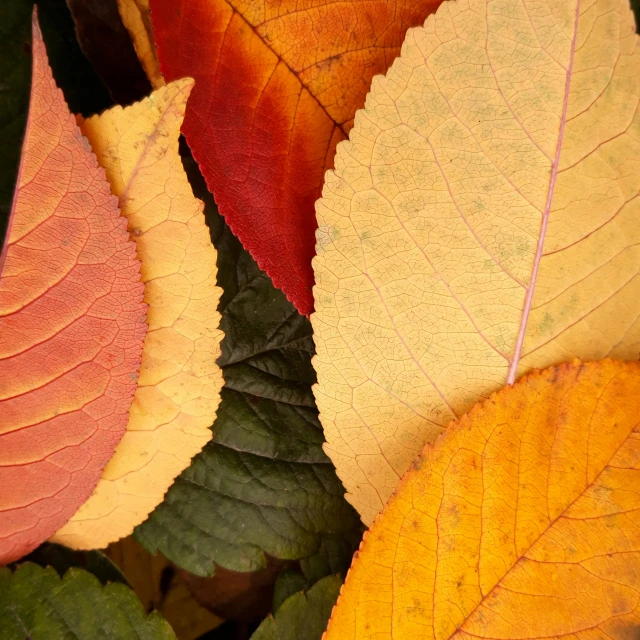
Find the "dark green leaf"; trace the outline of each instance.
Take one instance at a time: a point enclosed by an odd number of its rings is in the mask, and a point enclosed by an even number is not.
[[[83,568],[96,577],[104,585],[110,582],[119,582],[128,586],[126,578],[114,562],[100,551],[78,551],[54,543],[45,543],[20,560],[20,564],[24,562],[32,562],[42,567],[52,566],[60,576],[64,576],[67,570],[72,567]]]
[[[226,382],[213,431],[214,439],[174,483],[163,502],[135,532],[136,538],[153,554],[159,550],[172,561],[196,575],[206,576],[214,573],[214,563],[235,571],[254,571],[265,566],[265,552],[278,559],[297,560],[317,553],[325,536],[334,535],[349,539],[350,556],[362,530],[358,516],[343,498],[344,490],[322,448],[323,434],[311,387],[316,377],[310,361],[314,351],[311,326],[275,287],[224,225],[192,161],[184,161],[196,195],[206,201],[206,214],[218,253],[219,282],[225,292],[220,305],[225,336],[220,361]]]
[[[338,576],[327,576],[317,583],[306,593],[299,592],[288,598],[279,608],[274,616],[269,616],[251,637],[251,640],[320,640],[326,628],[333,607],[338,597],[342,581]]]
[[[277,612],[281,605],[290,597],[296,593],[304,590],[309,587],[307,579],[303,573],[297,569],[284,569],[279,575],[275,584],[273,596],[272,612]]]
[[[13,572],[7,568],[0,568],[0,640],[108,640],[175,640],[175,635],[166,621],[156,612],[146,615],[141,604],[130,589],[119,583],[112,583],[103,587],[95,576],[81,569],[71,568],[62,579],[52,567],[44,568],[32,563],[23,563]]]
[[[110,91],[117,104],[126,105],[139,100],[151,92],[151,86],[139,62],[129,35],[121,20],[116,0],[67,0],[76,28],[77,38],[82,50]]]
[[[4,243],[19,165],[28,109],[31,78],[31,22],[32,4],[24,0],[1,0],[0,5],[0,197],[0,251]]]

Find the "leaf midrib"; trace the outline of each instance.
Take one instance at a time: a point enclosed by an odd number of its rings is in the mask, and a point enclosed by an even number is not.
[[[567,112],[576,47],[581,0],[577,0],[574,18],[574,27],[568,63],[565,78],[565,88],[562,111],[560,121],[555,155],[551,170],[545,206],[542,216],[541,226],[532,269],[531,279],[526,294],[515,347],[513,356],[509,365],[506,383],[512,385],[515,381],[522,353],[528,320],[530,313],[540,264],[543,253],[550,212],[554,194],[554,189],[559,167],[563,138],[567,120]]]

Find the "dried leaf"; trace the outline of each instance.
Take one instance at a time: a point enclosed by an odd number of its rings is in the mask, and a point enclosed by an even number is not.
[[[35,15],[33,19],[33,79],[26,135],[7,239],[0,257],[0,483],[0,565],[28,553],[60,527],[89,496],[123,434],[137,380],[142,344],[146,329],[139,261],[103,172],[74,121],[52,77]]]
[[[186,78],[155,91],[150,97],[123,110],[120,106],[80,123],[83,133],[88,137],[126,217],[141,260],[149,329],[145,341],[139,380],[126,432],[92,496],[52,539],[73,548],[100,548],[131,533],[161,501],[170,485],[209,440],[224,379],[216,361],[220,353],[219,303],[220,291],[216,284],[216,256],[202,212],[203,204],[194,197],[178,153],[179,129],[193,81]]]
[[[336,143],[345,138],[374,74],[384,72],[397,54],[407,28],[422,22],[440,0],[374,0],[338,2],[331,0],[264,0],[151,0],[150,7],[162,70],[167,81],[189,75],[197,81],[182,130],[227,223],[256,261],[301,313],[308,315],[313,307],[311,258],[314,254],[314,232],[316,225],[312,204],[319,197],[324,171],[331,167]]]
[[[161,73],[154,39],[149,6],[149,0],[117,0],[118,8],[122,21],[129,33],[139,60],[153,88],[158,89],[166,84]]]
[[[435,443],[427,447],[365,537],[332,615],[325,640],[413,638],[471,640],[487,638],[614,638],[619,640],[636,638],[640,629],[640,430],[640,364],[608,360],[584,365],[577,361],[530,374],[514,386],[504,388],[447,429]]]
[[[409,30],[402,52],[385,78],[377,78],[348,141],[338,147],[335,172],[330,172],[317,208],[319,221],[314,326],[319,384],[315,390],[327,441],[326,449],[365,523],[370,523],[422,447],[473,404],[534,367],[540,368],[578,356],[584,359],[637,358],[640,353],[640,196],[640,50],[627,0],[600,0],[585,5],[576,0],[554,0],[542,6],[534,0],[463,0],[445,3],[421,28]]]

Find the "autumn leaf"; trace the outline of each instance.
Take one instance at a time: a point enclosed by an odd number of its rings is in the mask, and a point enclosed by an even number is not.
[[[224,380],[216,361],[220,353],[220,316],[217,309],[221,290],[216,285],[216,257],[202,211],[203,203],[195,198],[185,174],[178,151],[179,129],[193,81],[186,78],[155,91],[150,97],[125,109],[117,107],[80,123],[105,171],[136,243],[149,311],[146,319],[149,327],[144,346],[140,376],[125,434],[91,497],[52,539],[73,548],[100,548],[131,533],[161,501],[170,485],[209,440]]]
[[[259,265],[302,314],[309,314],[313,307],[311,258],[314,254],[314,233],[316,226],[312,203],[319,197],[324,171],[331,167],[336,144],[347,136],[356,109],[362,105],[372,77],[386,70],[398,51],[407,28],[421,23],[437,5],[439,0],[358,0],[349,2],[273,0],[257,3],[246,0],[150,0],[151,13],[162,72],[167,81],[189,75],[197,82],[182,131],[228,224]]]
[[[117,0],[118,9],[123,23],[129,33],[139,60],[154,89],[158,89],[166,83],[161,73],[153,33],[149,4],[149,0]]]
[[[28,553],[60,527],[89,496],[123,433],[137,380],[142,344],[146,329],[139,261],[103,172],[79,130],[51,76],[35,13],[33,20],[33,78],[27,126],[7,237],[0,258],[0,482],[3,489],[0,504],[0,565]]]
[[[412,638],[464,639],[487,638],[633,638],[640,628],[640,602],[638,596],[640,549],[640,362],[606,361],[584,364],[577,361],[530,374],[513,387],[507,386],[454,424],[432,445],[427,446],[365,538],[348,576],[324,638],[328,640]]]
[[[76,568],[70,568],[62,579],[52,567],[44,568],[28,562],[22,564],[13,572],[6,568],[0,568],[0,617],[2,621],[0,636],[1,640],[69,640],[94,640],[98,638],[106,640],[175,640],[176,636],[166,621],[157,611],[146,615],[140,603],[129,588],[119,583],[111,583],[104,586],[89,572]]]
[[[178,478],[150,517],[135,530],[136,539],[152,553],[160,552],[183,569],[202,577],[214,575],[217,565],[233,571],[254,572],[267,566],[267,555],[284,560],[296,560],[317,554],[326,542],[345,570],[362,532],[357,515],[344,499],[344,490],[322,448],[323,437],[311,388],[316,379],[311,363],[313,348],[311,325],[259,269],[222,220],[191,157],[184,160],[195,194],[205,200],[205,213],[218,254],[218,282],[223,291],[220,304],[224,334],[219,362],[225,379],[211,441]],[[340,537],[339,545],[326,537]]]
[[[588,5],[575,0],[556,0],[543,6],[524,0],[464,0],[446,3],[419,28],[409,31],[401,54],[385,78],[377,77],[348,141],[338,147],[335,172],[328,173],[318,213],[314,333],[318,355],[314,361],[319,381],[315,391],[327,442],[326,449],[365,523],[372,522],[423,445],[479,400],[534,367],[541,368],[576,357],[598,360],[606,356],[635,359],[640,355],[640,197],[640,50],[627,0],[599,0]]]

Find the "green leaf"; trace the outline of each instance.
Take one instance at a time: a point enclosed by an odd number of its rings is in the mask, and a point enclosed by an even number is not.
[[[42,567],[52,566],[60,576],[64,576],[67,570],[73,567],[83,568],[96,577],[104,585],[110,582],[119,582],[125,585],[130,586],[124,575],[113,561],[98,550],[86,551],[77,551],[58,544],[50,543],[44,543],[19,561],[15,566],[24,562],[32,562]]]
[[[130,589],[120,583],[112,583],[103,587],[95,576],[81,569],[70,568],[62,579],[52,567],[44,568],[28,562],[20,565],[14,572],[7,568],[0,568],[0,640],[96,640],[175,640],[175,635],[166,621],[156,612],[146,615],[141,604]]]
[[[207,203],[205,211],[218,253],[219,282],[224,292],[220,306],[225,337],[219,362],[226,377],[212,441],[176,481],[161,504],[135,532],[136,539],[152,553],[159,551],[179,566],[201,577],[214,574],[214,563],[235,571],[252,571],[265,567],[265,552],[278,559],[297,560],[317,553],[326,535],[337,535],[349,539],[349,560],[363,529],[357,515],[344,499],[344,489],[322,448],[323,435],[311,388],[316,376],[310,361],[314,351],[311,325],[259,269],[224,225],[192,160],[184,161],[196,195]]]
[[[338,576],[327,576],[314,585],[306,594],[301,592],[297,593],[290,597],[279,607],[274,616],[270,616],[265,620],[251,637],[251,640],[320,640],[326,628],[333,607],[339,594],[342,581]]]
[[[296,593],[304,590],[309,587],[307,579],[303,573],[296,569],[284,569],[278,576],[274,588],[272,609],[274,613],[277,612],[281,605],[290,597]]]

